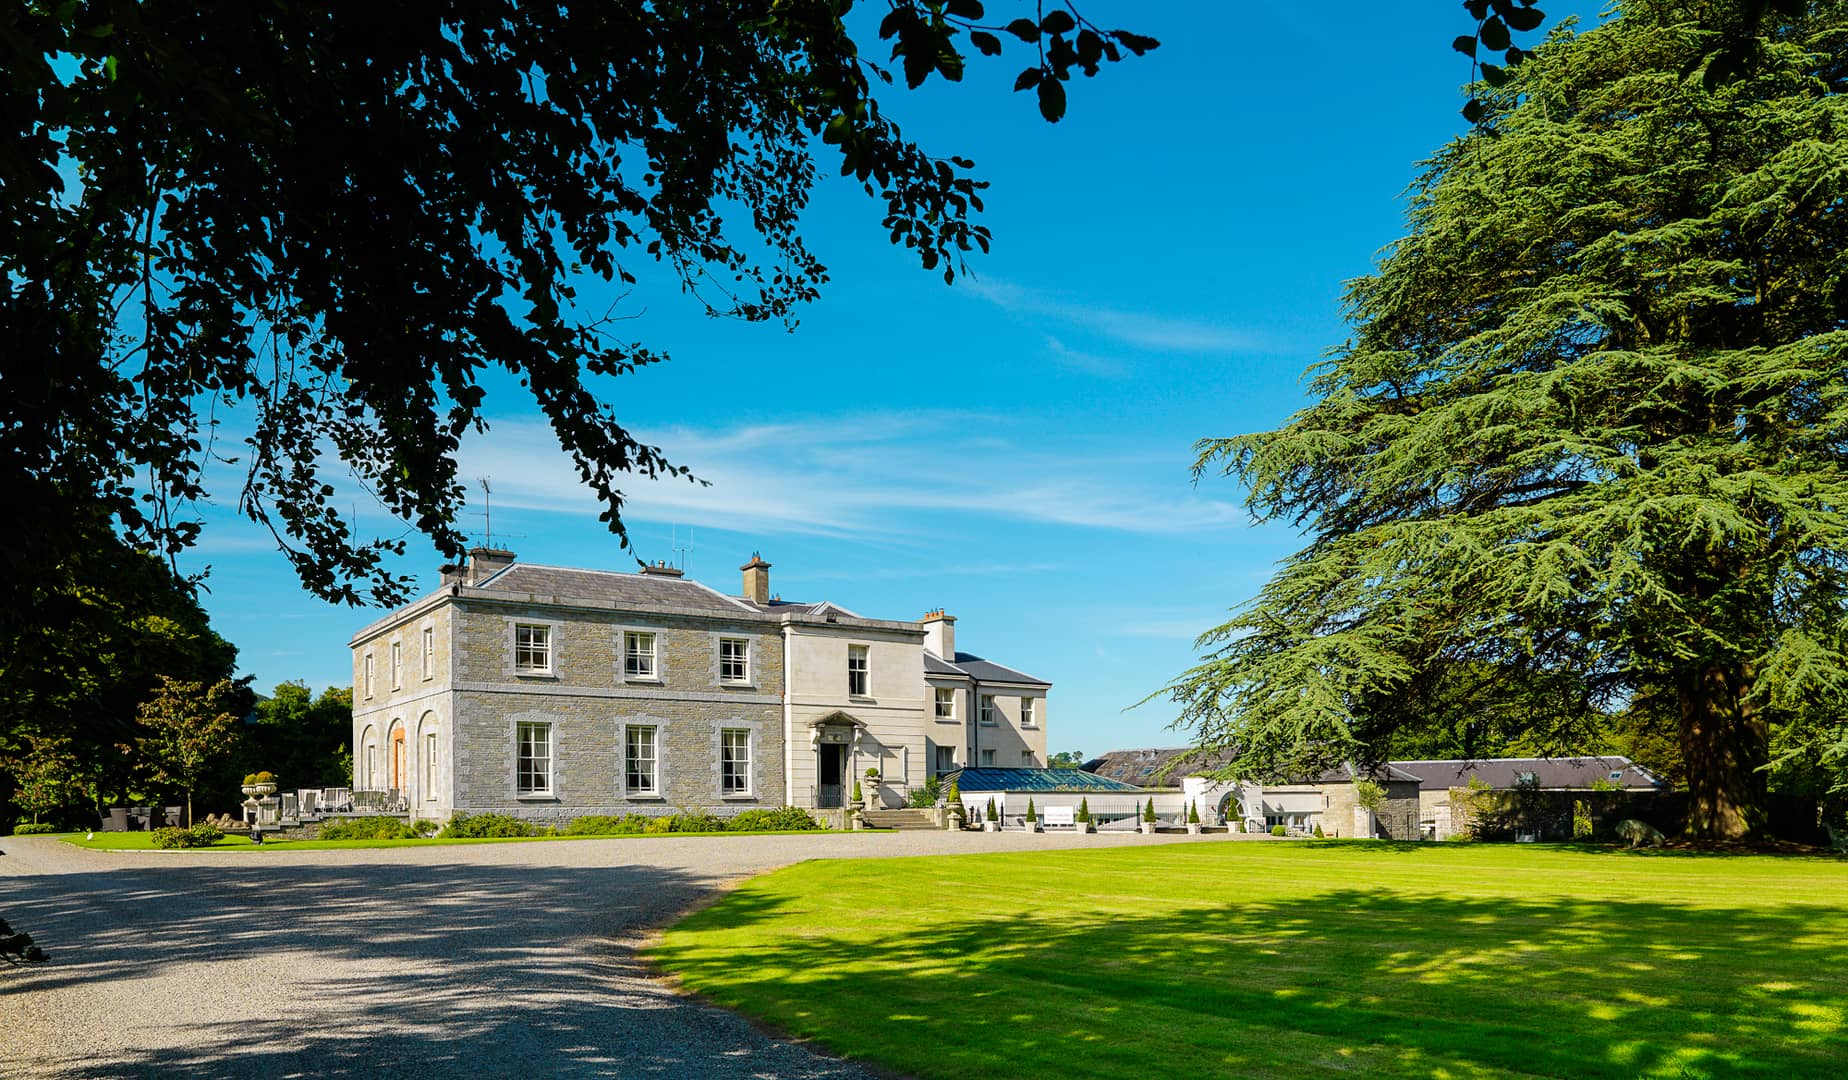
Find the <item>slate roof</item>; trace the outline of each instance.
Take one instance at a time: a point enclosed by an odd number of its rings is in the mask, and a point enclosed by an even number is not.
[[[668,576],[555,567],[516,562],[483,581],[475,590],[486,592],[526,593],[534,596],[605,602],[623,610],[690,610],[698,613],[747,620],[760,613],[743,601],[725,596],[693,580]]]
[[[1471,760],[1396,761],[1391,764],[1418,775],[1422,790],[1433,791],[1468,786],[1471,776],[1495,789],[1507,790],[1517,786],[1523,774],[1531,773],[1541,789],[1590,790],[1596,780],[1606,784],[1614,783],[1627,790],[1653,790],[1662,786],[1661,781],[1621,755],[1559,758],[1506,758]]]
[[[1532,773],[1542,789],[1590,790],[1594,782],[1615,783],[1626,790],[1653,790],[1662,786],[1658,779],[1624,757],[1592,755],[1566,758],[1512,758],[1469,760],[1397,760],[1388,762],[1370,778],[1419,783],[1421,790],[1434,791],[1467,786],[1472,775],[1492,788],[1505,790],[1516,787],[1522,774]],[[1231,751],[1202,752],[1196,747],[1115,750],[1088,761],[1083,768],[1117,781],[1143,787],[1177,787],[1183,777],[1215,771],[1231,758]],[[1353,765],[1344,763],[1298,783],[1326,784],[1351,782],[1358,772]]]
[[[1222,766],[1231,756],[1229,751],[1205,753],[1194,747],[1132,749],[1112,751],[1086,762],[1084,769],[1114,780],[1139,787],[1178,787],[1183,776],[1212,771]]]
[[[945,789],[953,782],[965,797],[974,792],[1017,791],[1069,792],[1133,792],[1141,790],[1134,785],[1124,783],[1080,769],[1056,769],[969,767],[947,773],[942,782]]]
[[[970,677],[978,681],[1046,686],[1052,685],[1046,681],[987,660],[975,654],[959,651],[955,655],[953,663],[925,649],[923,656],[926,674]]]

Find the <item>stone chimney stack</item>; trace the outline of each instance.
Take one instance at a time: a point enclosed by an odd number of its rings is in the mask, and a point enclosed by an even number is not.
[[[516,558],[515,553],[510,550],[481,546],[477,546],[467,551],[468,559],[462,577],[463,584],[475,586],[513,563]]]
[[[764,561],[759,553],[754,552],[752,559],[740,568],[743,573],[743,597],[759,605],[766,605],[770,602],[769,579],[770,564]]]
[[[955,617],[947,615],[941,608],[926,613],[921,622],[925,630],[924,648],[946,661],[955,662]]]

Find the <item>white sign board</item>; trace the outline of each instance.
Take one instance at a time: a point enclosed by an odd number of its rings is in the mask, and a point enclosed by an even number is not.
[[[1075,812],[1073,807],[1067,806],[1058,806],[1054,807],[1047,807],[1043,812],[1044,824],[1049,825],[1069,826],[1075,824]]]

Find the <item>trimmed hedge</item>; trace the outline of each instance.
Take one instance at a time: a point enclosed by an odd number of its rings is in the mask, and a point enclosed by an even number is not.
[[[746,810],[732,817],[728,824],[729,829],[735,831],[780,831],[819,830],[822,826],[811,814],[800,808],[786,806],[778,808],[763,808]]]
[[[61,831],[57,825],[50,823],[19,823],[13,827],[12,834],[17,836],[53,834]]]
[[[623,815],[590,815],[572,820],[564,830],[565,835],[632,835],[644,832],[651,819],[648,815],[631,812]]]
[[[347,840],[383,840],[420,838],[423,834],[408,824],[394,817],[378,816],[367,816],[342,819],[326,823],[320,829],[318,839],[334,841]]]
[[[152,831],[151,840],[154,847],[164,849],[198,848],[211,846],[223,838],[225,834],[213,825],[199,823],[188,828],[176,827],[164,827]]]
[[[459,813],[452,817],[439,834],[440,838],[499,838],[532,836],[533,832],[530,823],[504,814],[487,814],[471,815]]]

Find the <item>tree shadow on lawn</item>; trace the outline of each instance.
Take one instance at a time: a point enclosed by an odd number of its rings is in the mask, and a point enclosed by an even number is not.
[[[1476,900],[1349,888],[1291,901],[1231,904],[1144,917],[1089,916],[1050,909],[988,915],[1005,897],[974,898],[939,925],[905,920],[885,931],[753,937],[751,953],[722,955],[692,939],[671,940],[657,958],[724,1002],[750,1005],[769,1019],[842,1049],[926,1076],[1056,1072],[1073,1076],[1143,1075],[1165,1061],[1218,1075],[1403,1074],[1506,1072],[1547,1076],[1840,1077],[1844,1058],[1848,952],[1837,908],[1818,905],[1765,910],[1719,910],[1649,902]],[[725,930],[785,916],[789,902],[747,888],[689,922],[690,931]]]
[[[0,906],[50,948],[53,964],[0,973],[0,990],[19,1010],[37,1010],[41,1029],[67,1013],[104,1017],[109,1047],[47,1039],[28,1046],[13,1032],[3,1056],[28,1074],[158,1077],[477,1075],[603,1076],[607,1075],[863,1077],[860,1069],[768,1040],[739,1018],[666,991],[633,953],[633,934],[713,893],[725,877],[635,864],[589,867],[400,862],[203,865],[176,857],[169,866],[136,865],[93,872],[0,877]]]

